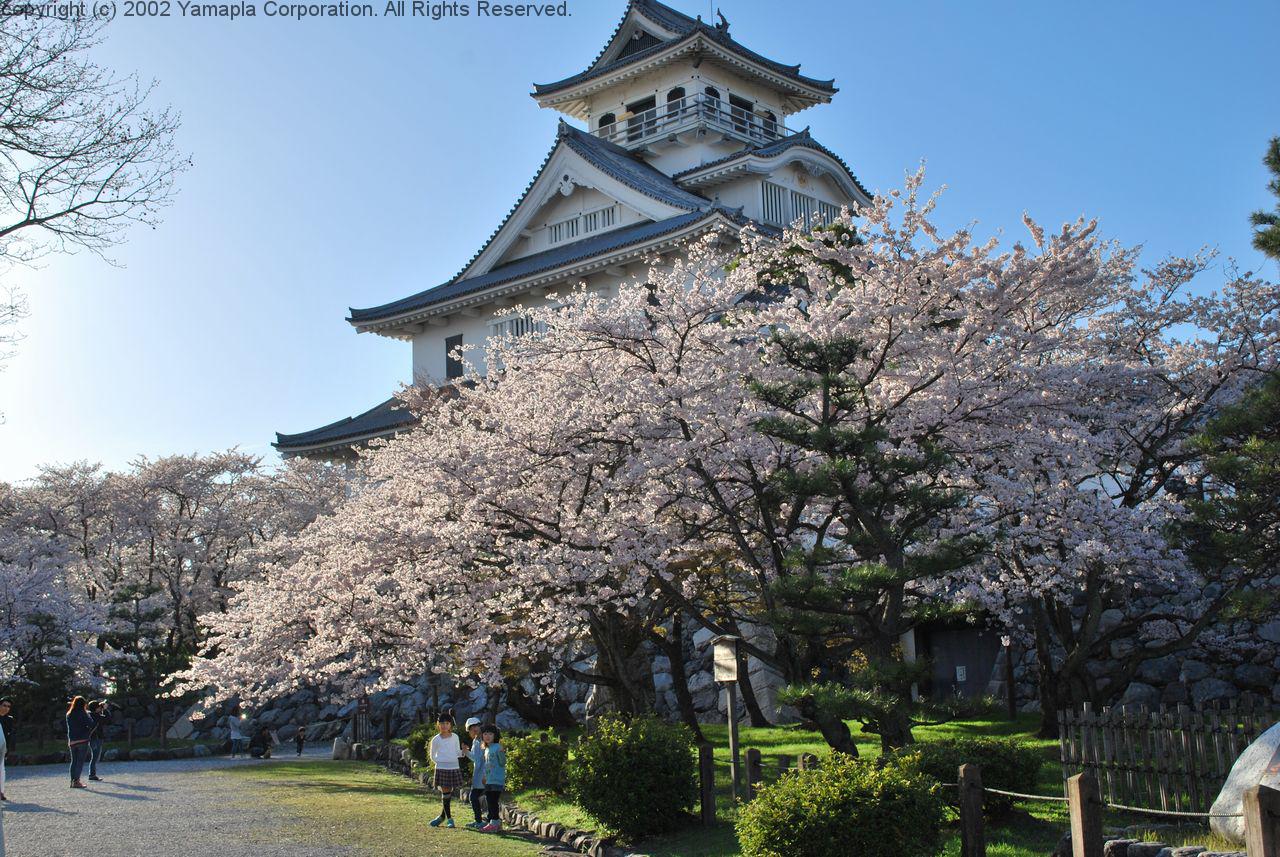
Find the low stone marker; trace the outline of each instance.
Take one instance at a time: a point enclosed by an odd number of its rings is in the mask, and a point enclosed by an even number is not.
[[[334,739],[332,754],[332,760],[348,760],[351,755],[351,746],[349,740],[343,737],[339,737]]]
[[[1259,785],[1280,788],[1280,723],[1277,723],[1259,736],[1238,758],[1233,765],[1227,780],[1211,807],[1211,815],[1242,813],[1244,806],[1243,797],[1246,790]],[[1220,836],[1241,844],[1245,843],[1245,825],[1243,817],[1213,818],[1209,819],[1211,829]]]

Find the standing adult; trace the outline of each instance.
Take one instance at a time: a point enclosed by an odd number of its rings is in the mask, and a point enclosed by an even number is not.
[[[110,706],[106,700],[98,700],[90,708],[90,713],[95,717],[95,726],[90,738],[89,773],[89,781],[101,781],[97,773],[97,768],[102,756],[106,730],[110,722]]]
[[[244,733],[243,719],[244,715],[239,706],[236,706],[229,716],[230,757],[235,758],[238,753],[244,753],[247,737]]]
[[[294,739],[295,741],[297,756],[301,756],[304,749],[306,737],[306,727],[302,724],[298,724],[296,730]]]
[[[89,742],[96,723],[95,718],[88,712],[85,698],[77,695],[70,702],[66,717],[67,738],[70,752],[70,775],[72,788],[88,788],[81,779],[84,766],[89,754]]]
[[[12,707],[11,700],[7,699],[0,699],[0,802],[8,801],[4,791],[6,779],[5,763],[8,753],[14,752],[16,735],[14,720],[10,713]]]

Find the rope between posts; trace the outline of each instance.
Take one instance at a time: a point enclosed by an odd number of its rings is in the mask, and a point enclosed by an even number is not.
[[[1158,815],[1176,817],[1217,818],[1242,818],[1244,813],[1208,813],[1161,810],[1109,803],[1105,803],[1107,807],[1113,809]]]
[[[1037,795],[1026,794],[1001,790],[983,786],[984,790],[996,794],[1004,796],[1028,800],[1059,802],[1069,802],[1068,798],[1064,797]]]
[[[1188,812],[1161,810],[1104,802],[1105,806],[1111,809],[1174,817],[1217,818],[1242,818],[1244,813],[1210,813]],[[1069,798],[1065,797],[1026,794],[1002,790],[983,786],[984,791],[1003,796],[1027,800],[1069,803]],[[954,783],[941,784],[943,788],[959,788],[958,784]]]

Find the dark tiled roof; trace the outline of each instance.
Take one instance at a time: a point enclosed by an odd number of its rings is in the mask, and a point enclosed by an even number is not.
[[[521,258],[481,275],[463,280],[455,280],[394,302],[367,309],[351,309],[348,321],[354,323],[376,321],[427,307],[510,281],[557,268],[669,234],[719,213],[734,218],[734,214],[723,209],[690,212],[660,221],[637,224],[609,231]]]
[[[742,150],[698,166],[676,173],[671,178],[677,182],[688,176],[696,174],[705,170],[722,166],[750,157],[772,158],[794,147],[799,146],[822,152],[836,161],[845,171],[858,189],[869,197],[874,196],[860,181],[841,157],[833,151],[819,143],[811,135],[809,129],[806,128],[800,132],[770,143]]]
[[[562,120],[559,127],[559,135],[569,147],[607,174],[635,190],[673,206],[690,210],[709,208],[711,202],[705,198],[679,187],[671,177],[654,168],[622,147],[569,125]]]
[[[486,251],[519,209],[561,145],[566,144],[588,161],[623,183],[642,193],[681,208],[707,207],[710,201],[678,187],[671,178],[649,166],[617,145],[575,128],[560,120],[556,140],[533,177],[500,224],[490,235],[481,247],[455,276],[456,281]]]
[[[416,422],[416,418],[398,399],[392,398],[355,417],[349,417],[318,429],[295,434],[276,433],[277,439],[273,446],[281,451],[332,444],[373,434],[387,434]]]
[[[627,66],[700,34],[728,50],[801,84],[830,93],[837,92],[833,80],[818,80],[800,74],[800,64],[788,65],[771,60],[745,47],[731,37],[727,30],[712,26],[698,19],[693,19],[655,0],[632,0],[628,14],[632,8],[669,30],[679,33],[676,37],[604,65],[599,64],[604,54],[603,50],[590,67],[584,71],[554,83],[534,85],[534,95],[549,94],[606,74]],[[606,44],[606,49],[613,41],[623,24],[619,24]]]

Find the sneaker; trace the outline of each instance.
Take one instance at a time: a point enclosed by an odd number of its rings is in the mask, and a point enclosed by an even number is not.
[[[443,816],[438,816],[429,822],[429,826],[434,827],[439,827],[445,820]]]
[[[481,832],[492,833],[496,833],[501,831],[501,823],[496,820],[490,820],[481,830]]]
[[[451,829],[456,827],[455,822],[452,818],[448,818],[445,822],[445,827]]]
[[[72,788],[87,789],[87,786],[82,782],[72,782],[70,787]]]
[[[465,825],[466,829],[476,830],[478,831],[483,829],[486,823],[482,821],[473,821]]]
[[[87,778],[92,781],[102,781],[102,778],[99,777],[95,775],[91,775]]]

